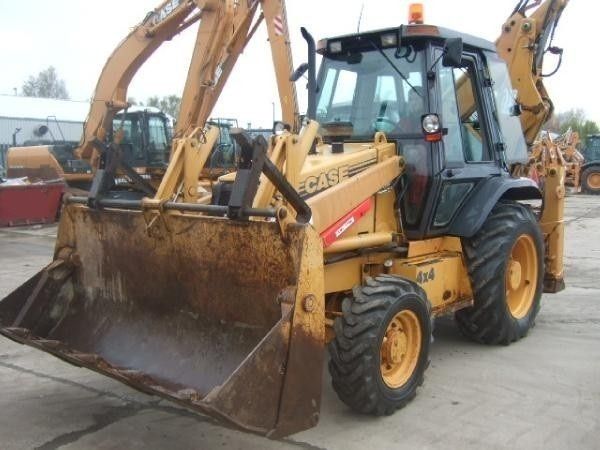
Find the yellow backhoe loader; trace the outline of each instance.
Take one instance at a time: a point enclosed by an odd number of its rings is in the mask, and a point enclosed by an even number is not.
[[[433,318],[454,313],[464,335],[485,344],[508,344],[525,336],[534,324],[543,291],[555,292],[562,289],[564,166],[549,166],[542,192],[531,179],[511,176],[510,165],[527,161],[527,145],[546,116],[523,107],[548,106],[539,71],[548,33],[568,1],[545,0],[543,13],[528,16],[529,1],[522,0],[506,24],[497,45],[512,41],[508,66],[494,43],[458,32],[418,22],[387,29],[324,39],[317,44],[304,29],[310,61],[291,76],[296,80],[308,69],[308,116],[299,130],[288,115],[288,128],[268,140],[249,137],[240,130],[232,132],[241,150],[236,174],[223,176],[207,202],[197,199],[197,170],[213,133],[180,126],[168,168],[155,196],[114,197],[102,182],[102,170],[96,171],[96,190],[87,197],[68,197],[62,217],[53,262],[0,302],[0,332],[7,337],[114,378],[143,391],[162,396],[248,431],[277,438],[315,426],[319,420],[322,370],[328,343],[333,387],[342,401],[358,412],[376,415],[390,414],[414,398],[428,364]],[[230,12],[261,6],[273,36],[286,28],[282,0],[212,2]],[[274,63],[285,76],[277,79],[289,86],[289,53]],[[516,84],[517,102],[511,84],[517,73],[533,82]],[[543,199],[540,212],[522,203]],[[315,51],[324,57],[316,77]],[[202,88],[212,95],[211,84]]]

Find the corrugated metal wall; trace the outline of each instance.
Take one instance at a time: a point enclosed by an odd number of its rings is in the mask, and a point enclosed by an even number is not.
[[[64,136],[64,140],[71,141],[79,141],[83,132],[83,122],[74,122],[47,120],[19,118],[12,118],[0,117],[0,145],[5,144],[12,145],[12,136],[17,127],[22,129],[16,136],[17,145],[22,145],[23,141],[41,139],[34,134],[34,130],[41,125],[47,125],[50,131],[42,138],[45,140],[51,140],[62,141]]]

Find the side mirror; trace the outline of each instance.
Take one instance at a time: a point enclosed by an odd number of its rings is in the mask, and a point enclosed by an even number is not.
[[[445,67],[451,67],[455,68],[462,67],[462,61],[463,43],[462,38],[448,38],[445,42],[443,50],[443,54],[442,65]]]

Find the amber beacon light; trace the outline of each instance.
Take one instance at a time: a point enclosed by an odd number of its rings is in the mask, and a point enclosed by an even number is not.
[[[422,3],[412,3],[409,7],[409,11],[408,24],[423,24],[424,10]]]

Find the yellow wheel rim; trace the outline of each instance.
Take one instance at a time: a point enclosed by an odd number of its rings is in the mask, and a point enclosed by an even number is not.
[[[514,244],[512,248],[509,260],[507,264],[505,277],[506,295],[507,304],[512,316],[518,319],[525,317],[530,310],[534,300],[537,285],[538,267],[537,253],[535,243],[531,236],[525,235],[521,235]]]
[[[417,365],[421,349],[422,332],[419,320],[416,314],[409,310],[404,310],[397,313],[390,322],[383,337],[381,345],[381,372],[384,383],[389,387],[393,389],[398,388],[405,384],[414,372]]]
[[[587,183],[589,187],[595,190],[600,190],[600,173],[591,173],[587,178]]]

